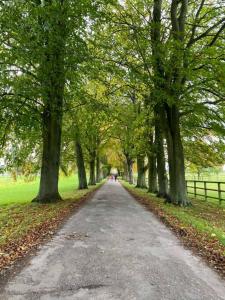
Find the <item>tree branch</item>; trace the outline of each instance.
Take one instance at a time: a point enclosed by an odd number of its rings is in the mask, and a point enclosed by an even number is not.
[[[211,31],[216,28],[221,24],[224,22],[225,22],[225,18],[222,19],[210,27],[204,32],[197,37],[192,39],[193,40],[189,40],[189,42],[188,42],[186,47],[189,48],[195,43],[200,40],[208,36]],[[216,36],[218,34],[217,32]],[[219,32],[221,29],[220,27],[220,29]],[[222,27],[223,29],[223,26]]]

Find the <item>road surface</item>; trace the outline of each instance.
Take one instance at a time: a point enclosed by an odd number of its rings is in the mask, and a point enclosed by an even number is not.
[[[79,212],[74,214],[52,240],[40,248],[36,256],[32,258],[28,265],[8,283],[0,295],[0,299],[16,300],[37,299],[46,300],[59,299],[68,300],[73,299],[92,300],[164,300],[214,300],[225,299],[225,283],[198,258],[194,256],[182,246],[172,232],[168,229],[148,211],[138,203],[123,189],[119,183],[108,182],[95,194],[92,200],[88,202]]]

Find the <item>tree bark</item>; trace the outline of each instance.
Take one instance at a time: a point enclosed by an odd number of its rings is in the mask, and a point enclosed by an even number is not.
[[[166,113],[166,135],[168,155],[169,171],[170,188],[169,193],[169,197],[168,201],[181,206],[186,206],[190,204],[190,202],[187,196],[185,177],[184,156],[182,143],[180,131],[180,127],[179,112],[178,108],[175,104],[171,106],[165,105]]]
[[[162,116],[161,118],[162,111],[162,107],[158,107],[160,106],[158,104],[155,108],[155,137],[156,153],[157,167],[158,187],[158,192],[157,196],[160,197],[167,198],[168,190],[168,181],[166,173],[165,154],[164,150],[163,135],[163,130],[161,122],[162,122]]]
[[[96,181],[98,184],[101,180],[101,173],[100,158],[98,154],[97,153],[96,162]]]
[[[45,108],[43,116],[43,148],[42,159],[41,174],[39,192],[37,197],[32,201],[41,202],[39,203],[55,202],[61,199],[58,190],[58,181],[59,173],[60,155],[61,137],[62,115],[62,96],[59,100],[57,105],[58,109],[58,113],[51,108],[49,109]],[[51,98],[55,100],[57,99]]]
[[[136,187],[141,188],[147,188],[146,183],[146,174],[145,157],[142,155],[138,155],[137,158],[137,168],[138,174]]]
[[[153,193],[157,193],[157,180],[156,163],[156,158],[155,153],[153,153],[148,155],[149,172],[148,173],[148,192]]]
[[[79,189],[86,189],[88,188],[87,181],[85,166],[84,160],[82,147],[78,139],[76,139],[75,143],[76,155],[76,159],[78,171]]]
[[[127,165],[127,161],[124,160],[123,165],[124,166],[123,169],[123,175],[122,176],[123,180],[129,181],[128,180],[128,172]]]
[[[44,47],[42,60],[39,69],[42,95],[44,106],[42,121],[42,130],[43,142],[42,159],[41,174],[39,192],[36,198],[33,200],[41,203],[54,202],[61,199],[58,189],[59,166],[60,162],[61,132],[62,125],[63,105],[65,78],[64,61],[65,53],[66,31],[66,16],[63,1],[53,8],[51,2],[46,2],[46,5],[44,9],[51,11],[47,20],[42,20],[43,23],[41,24],[43,32],[43,41]],[[52,25],[47,28],[45,23],[49,22]]]
[[[94,152],[91,153],[91,158],[89,163],[90,169],[89,185],[96,185],[95,167],[96,157],[96,153]]]
[[[152,193],[156,193],[157,191],[157,179],[156,160],[156,155],[155,146],[153,138],[153,134],[151,132],[149,139],[149,147],[150,147],[148,155],[148,192]]]
[[[128,182],[131,184],[133,184],[134,181],[133,176],[133,159],[128,155],[130,154],[126,154],[127,169],[128,177]]]
[[[63,173],[67,178],[69,174],[68,175],[68,171],[67,166],[63,165],[61,161],[60,166],[60,168]]]

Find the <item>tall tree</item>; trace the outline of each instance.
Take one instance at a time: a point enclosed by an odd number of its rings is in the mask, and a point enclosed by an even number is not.
[[[44,49],[43,53],[41,57],[38,72],[40,78],[42,99],[44,106],[42,118],[43,118],[43,127],[42,131],[43,137],[43,149],[40,184],[38,196],[33,201],[42,202],[54,202],[61,199],[58,190],[58,182],[60,158],[61,138],[63,107],[65,80],[65,51],[66,39],[68,32],[67,24],[68,16],[68,5],[67,1],[51,1],[49,0],[39,4],[39,10],[40,14],[38,18],[39,22],[41,37],[42,35],[41,42]]]

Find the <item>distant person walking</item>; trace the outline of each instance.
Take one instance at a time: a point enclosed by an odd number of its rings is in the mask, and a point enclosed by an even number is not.
[[[114,177],[115,181],[117,181],[118,174],[115,174]]]

